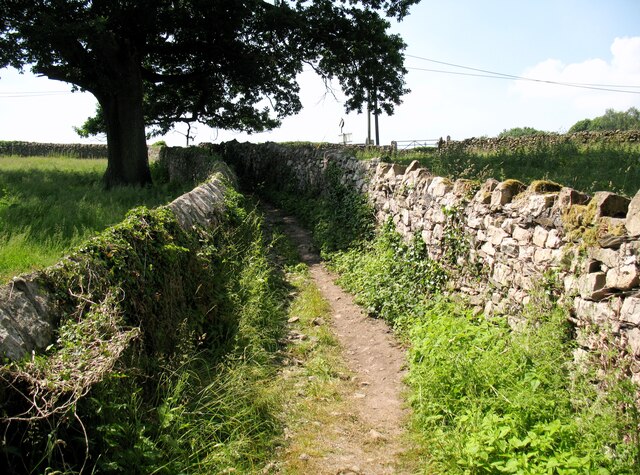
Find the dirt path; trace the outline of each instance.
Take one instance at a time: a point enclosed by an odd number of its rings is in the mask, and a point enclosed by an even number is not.
[[[307,473],[330,474],[397,474],[414,472],[402,467],[399,460],[402,453],[406,451],[403,428],[407,415],[402,399],[405,353],[394,337],[385,322],[367,317],[353,301],[353,297],[334,284],[335,276],[328,272],[317,254],[313,252],[310,233],[299,226],[294,219],[271,207],[265,207],[267,220],[279,223],[298,249],[302,261],[308,265],[311,277],[323,296],[330,303],[332,316],[330,324],[343,349],[344,359],[352,374],[351,385],[347,386],[346,405],[348,414],[338,414],[330,423],[318,428],[316,444],[320,445],[318,453],[326,454],[319,460],[313,460],[311,456],[306,462]]]

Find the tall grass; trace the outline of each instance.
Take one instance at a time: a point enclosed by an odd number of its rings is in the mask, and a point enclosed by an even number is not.
[[[96,462],[96,471],[102,473],[176,474],[258,473],[272,452],[275,438],[282,432],[279,419],[282,397],[280,389],[271,384],[278,369],[277,360],[286,322],[286,287],[279,272],[274,268],[267,255],[268,244],[262,231],[262,219],[256,212],[235,207],[233,219],[214,232],[215,245],[211,250],[217,277],[224,284],[215,309],[217,319],[234,322],[217,341],[222,346],[192,345],[188,337],[172,358],[151,363],[155,373],[141,377],[136,369],[124,375],[113,374],[111,379],[98,387],[82,408],[94,427],[94,451],[101,456]]]
[[[102,184],[102,176],[106,168],[107,160],[83,160],[55,157],[0,157],[0,282],[6,281],[14,275],[53,264],[67,251],[97,232],[122,220],[129,209],[141,205],[152,207],[161,206],[188,189],[189,185],[180,186],[163,183],[159,180],[152,188],[124,187],[106,191]]]
[[[461,147],[452,147],[442,150],[424,148],[397,152],[388,157],[391,161],[407,164],[416,159],[434,174],[454,179],[461,178],[480,180],[495,178],[500,180],[517,179],[526,183],[541,179],[549,180],[589,193],[597,191],[611,191],[632,197],[640,188],[640,145],[599,143],[585,144],[567,142],[555,144],[543,144],[511,150],[504,148],[494,152],[483,152],[471,151]],[[370,158],[377,154],[372,149],[359,154],[359,158]]]

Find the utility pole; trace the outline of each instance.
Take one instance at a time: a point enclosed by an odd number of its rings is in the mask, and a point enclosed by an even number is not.
[[[380,145],[379,133],[378,110],[378,104],[377,91],[378,90],[374,89],[374,110],[375,128],[376,146]]]
[[[371,94],[369,90],[368,92],[367,105],[367,138],[366,145],[368,146],[372,144],[371,133],[371,108],[370,104],[371,100]]]

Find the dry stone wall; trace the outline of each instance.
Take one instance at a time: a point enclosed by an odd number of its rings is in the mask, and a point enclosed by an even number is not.
[[[0,156],[21,156],[25,157],[32,156],[66,156],[78,158],[107,158],[107,146],[100,144],[60,144],[42,143],[11,141],[0,141]]]
[[[635,383],[640,383],[640,193],[632,200],[607,192],[599,192],[591,196],[547,182],[535,182],[527,186],[515,180],[501,182],[490,180],[480,185],[464,180],[452,181],[446,178],[433,176],[416,162],[407,167],[373,160],[359,162],[343,149],[228,143],[214,148],[236,167],[240,175],[256,184],[262,181],[292,179],[301,190],[322,191],[323,173],[332,162],[343,171],[343,183],[367,194],[380,224],[391,218],[400,233],[409,239],[418,234],[423,238],[432,258],[443,260],[453,244],[459,247],[455,265],[460,271],[454,287],[480,312],[504,316],[517,326],[516,311],[539,291],[555,291],[570,308],[579,346],[575,354],[606,348],[613,351],[615,360],[623,360],[630,366]]]
[[[15,141],[0,141],[0,156],[19,156],[23,157],[36,156],[61,156],[86,159],[98,158],[105,159],[108,157],[108,150],[106,144],[62,144],[42,143]],[[150,162],[158,161],[162,146],[148,146],[148,154]]]
[[[47,270],[32,274],[15,277],[9,284],[0,287],[0,357],[5,357],[11,360],[18,360],[34,351],[41,351],[51,344],[60,316],[56,314],[55,297],[56,289],[49,288],[45,276]],[[217,172],[204,183],[191,191],[179,197],[167,206],[175,215],[181,227],[189,231],[195,225],[207,228],[219,224],[224,212],[224,197],[228,184],[236,179],[228,168],[223,165],[217,168]],[[71,255],[65,259],[82,259],[78,256]]]
[[[533,148],[543,146],[557,146],[563,144],[587,145],[602,144],[636,144],[640,142],[640,130],[624,131],[580,132],[569,134],[540,134],[518,137],[476,137],[459,141],[439,139],[438,147],[442,149],[453,148],[466,150],[470,152],[494,152],[502,150],[513,151],[523,148]]]

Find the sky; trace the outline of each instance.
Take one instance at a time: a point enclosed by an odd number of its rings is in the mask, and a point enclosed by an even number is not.
[[[565,132],[578,120],[602,115],[607,108],[622,110],[640,106],[640,0],[427,0],[422,0],[401,23],[393,23],[390,31],[400,34],[407,44],[405,66],[410,70],[405,78],[410,91],[392,116],[380,115],[380,142],[387,145],[393,140],[428,140],[449,136],[454,140],[482,136],[494,136],[506,129],[526,126],[553,132]],[[80,139],[73,130],[95,111],[96,99],[89,93],[71,93],[71,85],[3,68],[0,72],[0,140],[18,140],[61,143],[105,142],[104,138]],[[367,114],[345,114],[342,102],[344,98],[338,84],[334,84],[335,94],[327,94],[323,82],[310,70],[299,76],[303,109],[298,115],[286,118],[278,129],[260,134],[250,134],[211,129],[202,125],[195,126],[195,143],[233,140],[258,142],[273,141],[309,141],[340,142],[340,121],[344,120],[343,132],[350,133],[353,143],[364,143],[367,135]],[[185,145],[185,135],[177,130],[148,141],[164,140],[170,145]],[[548,82],[579,84],[583,87],[568,87]],[[534,79],[538,81],[515,80],[504,75]],[[496,76],[482,71],[500,73],[503,78],[470,76]]]

